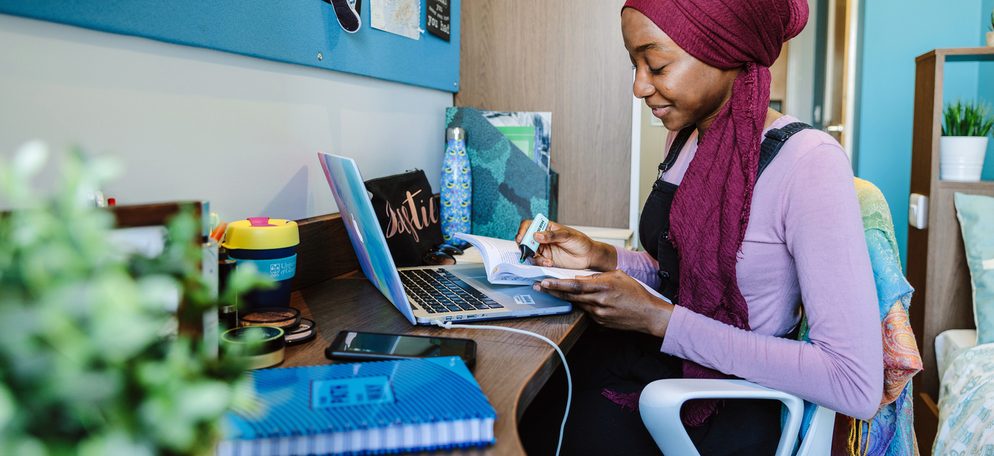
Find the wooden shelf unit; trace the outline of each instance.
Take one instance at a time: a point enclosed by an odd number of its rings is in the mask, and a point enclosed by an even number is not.
[[[956,182],[939,180],[939,146],[942,129],[943,87],[944,68],[947,62],[994,62],[994,47],[978,48],[937,49],[916,57],[916,69],[910,192],[928,196],[928,218],[925,230],[910,227],[906,249],[908,279],[916,290],[910,309],[910,318],[923,359],[924,371],[915,377],[916,407],[916,431],[921,449],[930,449],[936,433],[937,418],[934,407],[921,407],[938,399],[939,382],[934,346],[935,337],[944,330],[974,328],[970,279],[959,224],[956,218],[953,195],[957,192],[994,196],[994,181]]]

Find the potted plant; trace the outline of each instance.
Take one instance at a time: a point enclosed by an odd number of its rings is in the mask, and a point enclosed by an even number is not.
[[[988,135],[994,125],[994,120],[991,116],[989,106],[976,102],[957,102],[946,105],[943,115],[944,123],[940,140],[940,179],[958,181],[979,181],[988,143]]]
[[[0,158],[0,207],[8,211],[0,213],[0,454],[211,454],[220,435],[219,420],[229,408],[246,403],[250,387],[243,379],[241,361],[213,356],[203,339],[183,335],[163,336],[163,329],[172,326],[175,316],[165,304],[179,293],[187,306],[207,310],[218,304],[196,266],[200,260],[199,247],[191,242],[199,224],[190,213],[175,216],[167,228],[169,240],[161,257],[139,261],[119,251],[108,235],[114,224],[110,213],[93,208],[85,200],[115,168],[103,160],[85,160],[80,153],[68,155],[57,181],[62,188],[47,197],[31,187],[47,163],[47,148],[36,143],[24,147],[8,162]],[[258,283],[257,275],[236,272],[220,301],[228,302]]]

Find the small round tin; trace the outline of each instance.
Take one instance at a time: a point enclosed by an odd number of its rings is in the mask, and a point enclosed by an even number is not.
[[[287,345],[293,345],[307,342],[314,339],[316,334],[316,325],[314,321],[306,318],[302,318],[298,326],[295,328],[287,332],[285,338]]]
[[[259,369],[274,366],[283,362],[285,354],[285,333],[283,329],[271,326],[250,326],[230,329],[221,334],[221,341],[225,356],[234,356],[244,358],[248,363],[250,369]]]
[[[260,308],[251,310],[241,315],[239,320],[242,327],[255,326],[272,326],[281,328],[288,332],[297,327],[300,322],[301,317],[299,309],[288,307],[271,307],[269,308]]]

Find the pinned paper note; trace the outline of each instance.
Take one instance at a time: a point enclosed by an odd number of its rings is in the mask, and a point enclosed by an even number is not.
[[[986,260],[982,261],[982,266],[983,270],[994,270],[994,258]]]
[[[370,0],[370,25],[374,28],[406,37],[415,40],[419,40],[421,32],[420,27],[421,0]]]

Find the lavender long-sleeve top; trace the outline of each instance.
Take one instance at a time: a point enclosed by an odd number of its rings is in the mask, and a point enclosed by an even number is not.
[[[832,137],[820,131],[804,130],[788,141],[757,181],[753,195],[750,218],[737,264],[737,282],[747,303],[752,331],[741,330],[676,305],[660,351],[778,390],[782,390],[850,416],[866,420],[875,414],[882,396],[883,380],[882,344],[876,293],[850,164],[843,149]],[[618,269],[656,288],[658,263],[646,253],[618,249]],[[664,180],[678,185],[697,149],[696,132],[688,141],[673,167],[663,175]],[[801,301],[810,327],[810,342],[783,339],[799,322]],[[797,120],[786,115],[773,123],[775,129]]]

